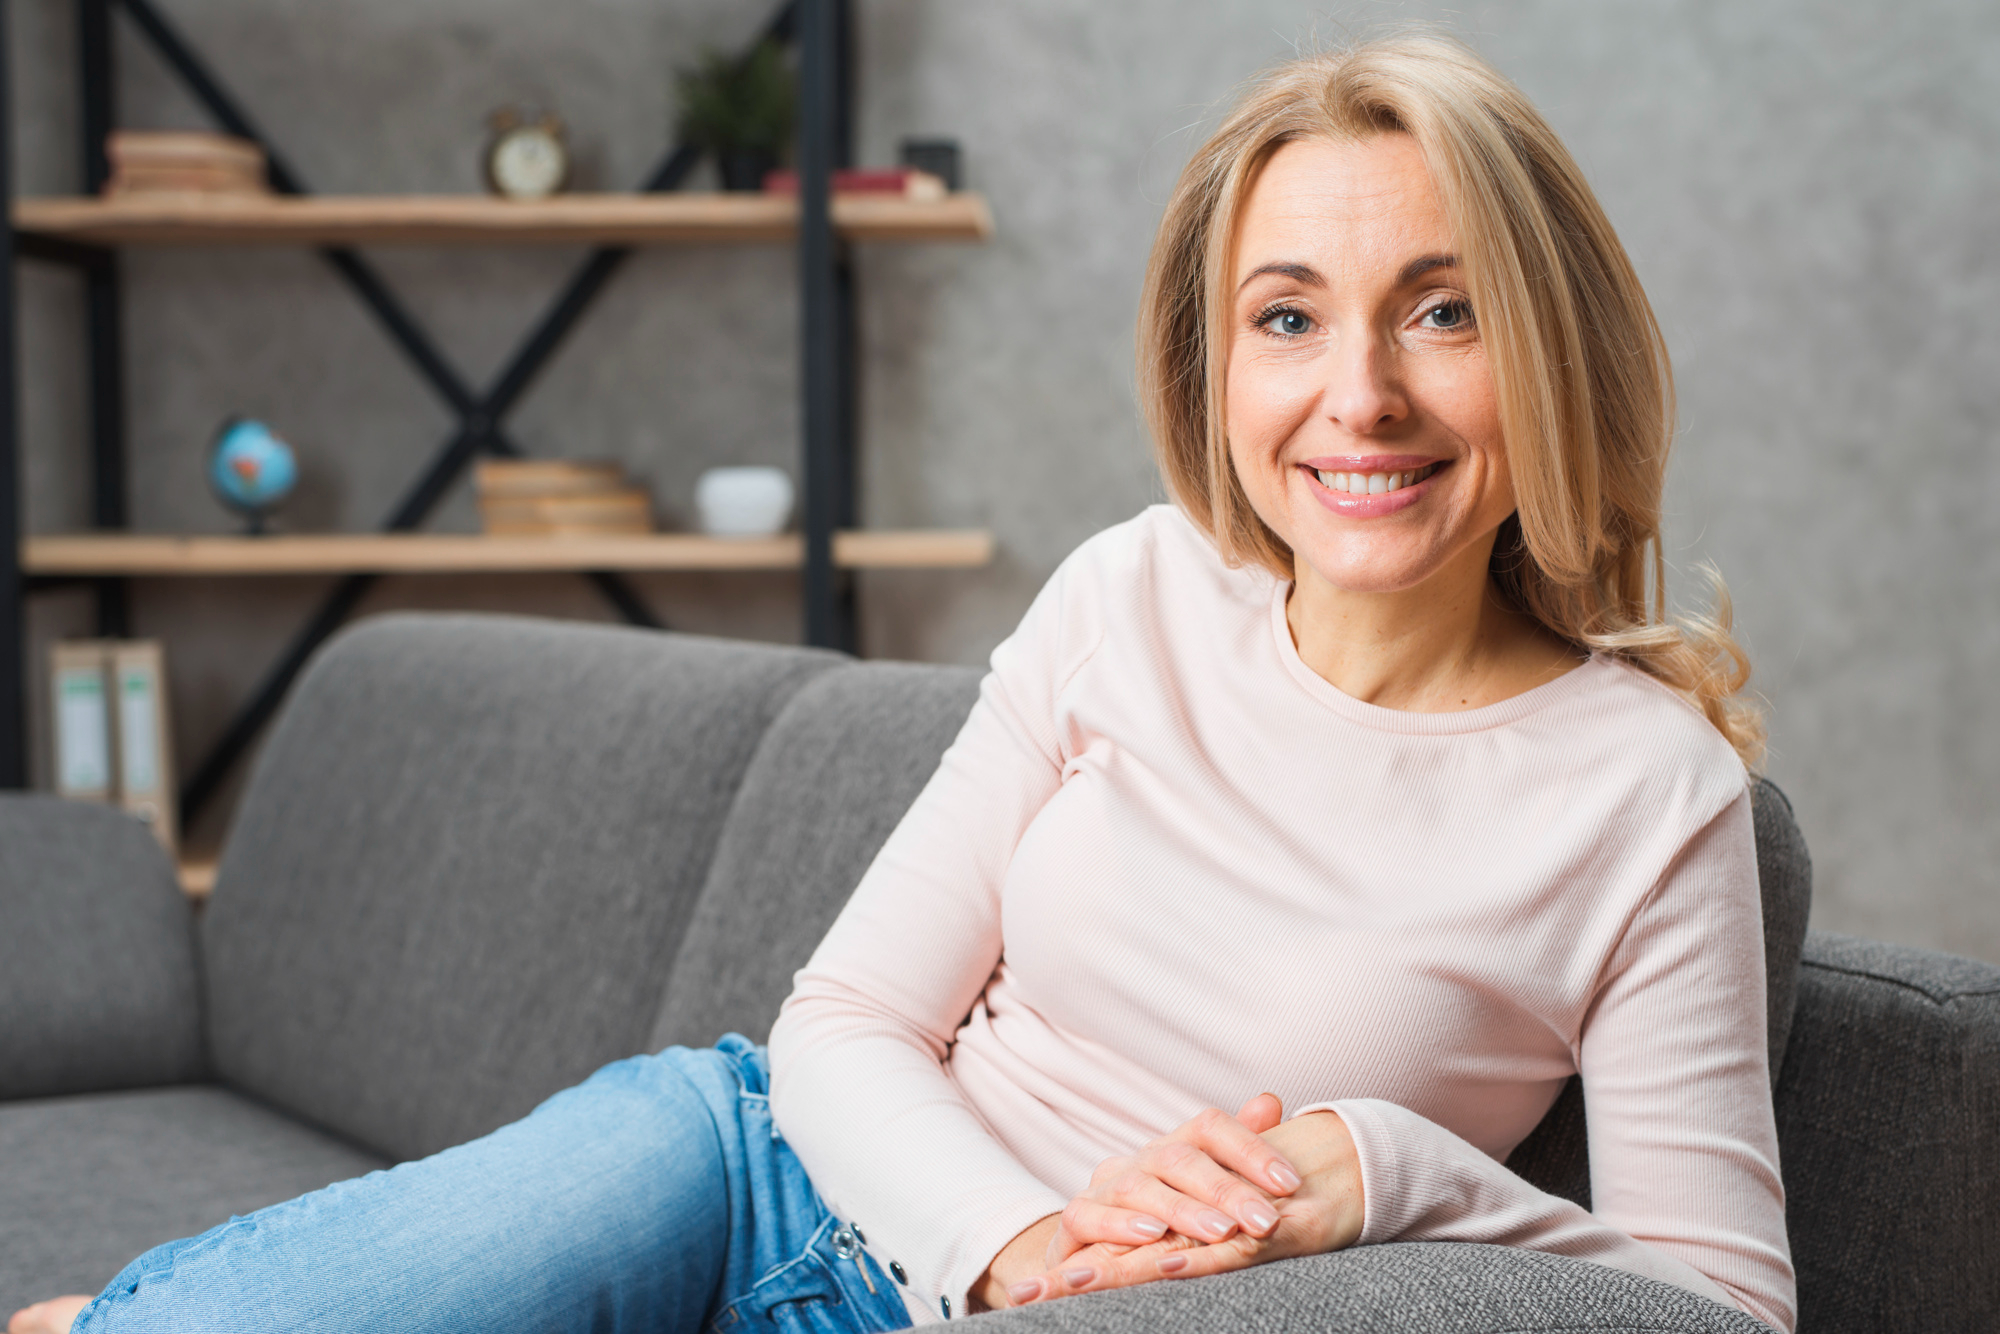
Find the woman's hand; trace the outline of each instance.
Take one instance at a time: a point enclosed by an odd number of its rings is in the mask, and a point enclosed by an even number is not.
[[[1235,1119],[1213,1108],[1129,1157],[1106,1160],[1093,1174],[1091,1188],[1071,1202],[1062,1215],[1049,1215],[1015,1237],[995,1258],[971,1292],[979,1309],[1000,1308],[1043,1294],[1044,1276],[1084,1246],[1099,1243],[1130,1249],[1161,1241],[1173,1230],[1187,1237],[1221,1241],[1245,1226],[1262,1235],[1276,1225],[1278,1216],[1268,1192],[1249,1185],[1224,1162],[1271,1184],[1267,1190],[1280,1193],[1298,1184],[1297,1175],[1281,1155],[1257,1138],[1259,1132],[1277,1125],[1283,1112],[1276,1096],[1265,1093],[1247,1103]]]
[[[1366,1209],[1357,1155],[1344,1123],[1332,1112],[1313,1113],[1281,1124],[1282,1108],[1276,1096],[1265,1094],[1247,1104],[1235,1119],[1211,1110],[1128,1158],[1108,1160],[1093,1176],[1092,1186],[1067,1207],[1049,1243],[1047,1272],[1007,1283],[1006,1298],[1012,1305],[1169,1278],[1197,1277],[1275,1260],[1345,1248],[1359,1237]]]

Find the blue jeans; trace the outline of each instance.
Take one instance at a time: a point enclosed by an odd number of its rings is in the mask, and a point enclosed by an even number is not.
[[[128,1265],[80,1316],[74,1334],[134,1331],[393,1331],[404,1334],[678,1331],[720,1334],[874,1334],[910,1324],[895,1284],[829,1213],[770,1119],[765,1052],[733,1034],[711,1050],[676,1049],[617,1062],[485,1138],[239,1217],[201,1235],[155,1248]]]

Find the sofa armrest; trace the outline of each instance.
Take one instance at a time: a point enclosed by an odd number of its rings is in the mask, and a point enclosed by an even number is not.
[[[1815,1334],[2000,1330],[2000,968],[1925,950],[1814,932],[1808,938],[1801,969],[1797,1011],[1775,1098],[1789,1227],[1800,1292],[1801,1329]]]
[[[1535,1331],[1643,1331],[1647,1334],[1771,1334],[1767,1328],[1743,1313],[1672,1286],[1589,1262],[1496,1246],[1443,1243],[1393,1243],[1265,1265],[1240,1272],[1189,1281],[1163,1281],[1107,1293],[1066,1298],[1017,1310],[974,1317],[973,1326],[1018,1334],[1206,1334],[1220,1330],[1253,1330],[1261,1334],[1531,1334]]]
[[[191,908],[177,887],[172,866],[161,848],[139,822],[112,808],[36,796],[0,795],[0,1099],[42,1097],[189,1081],[203,1076],[199,990]]]

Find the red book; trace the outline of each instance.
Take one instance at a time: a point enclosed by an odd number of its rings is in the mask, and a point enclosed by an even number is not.
[[[838,169],[833,174],[832,188],[837,193],[889,194],[914,199],[941,199],[945,193],[942,179],[932,174],[901,167],[888,168],[856,168]],[[763,192],[782,195],[797,195],[799,187],[797,172],[791,169],[778,169],[765,174]]]

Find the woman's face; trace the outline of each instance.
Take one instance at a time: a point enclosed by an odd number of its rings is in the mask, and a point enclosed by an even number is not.
[[[1295,551],[1301,581],[1313,577],[1350,592],[1393,592],[1416,587],[1446,567],[1485,566],[1496,527],[1516,508],[1492,381],[1447,221],[1414,140],[1388,132],[1358,143],[1296,140],[1279,147],[1257,175],[1241,213],[1232,262],[1225,415],[1231,459],[1255,512]]]

